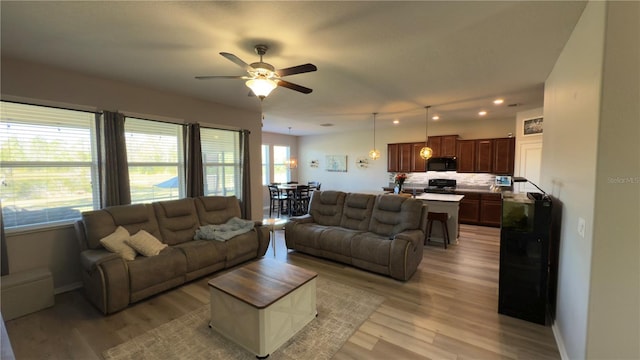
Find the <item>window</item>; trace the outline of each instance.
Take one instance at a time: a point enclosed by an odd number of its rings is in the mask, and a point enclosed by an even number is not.
[[[178,199],[185,196],[185,188],[183,158],[183,146],[182,125],[127,117],[125,121],[125,132],[132,203],[142,203]]]
[[[82,211],[97,209],[99,205],[99,194],[97,174],[97,153],[95,147],[95,113],[5,102],[0,102],[0,197],[2,204],[3,222],[7,228],[78,219]]]
[[[274,173],[274,182],[279,183],[285,183],[290,180],[290,176],[289,169],[286,163],[290,156],[290,148],[287,146],[281,146],[273,145],[274,157],[273,161]]]
[[[241,199],[241,185],[242,165],[240,155],[240,133],[236,131],[225,130],[206,128],[200,128],[202,156],[204,171],[204,195],[235,196]]]
[[[264,145],[264,143],[261,147],[262,151],[262,184],[267,186],[270,182],[269,165],[269,145]]]

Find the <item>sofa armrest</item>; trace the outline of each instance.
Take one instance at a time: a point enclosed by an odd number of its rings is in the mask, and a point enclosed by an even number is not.
[[[410,244],[414,248],[418,247],[422,248],[424,244],[424,232],[421,230],[408,230],[397,234],[392,238],[395,240],[404,240]]]
[[[313,218],[310,214],[305,214],[300,216],[290,217],[289,220],[290,222],[294,222],[302,224],[303,223],[311,223],[315,222]]]
[[[95,271],[96,267],[100,266],[104,262],[115,260],[119,260],[124,261],[118,254],[102,249],[96,250],[86,250],[81,252],[80,257],[82,267],[86,271]]]
[[[130,299],[130,293],[129,278],[127,262],[121,258],[118,254],[112,253],[105,250],[87,250],[80,253],[82,267],[83,267],[82,275],[84,290],[87,297],[103,314],[109,314],[121,310],[128,306]]]
[[[422,230],[409,230],[397,234],[393,239],[391,245],[390,264],[389,268],[390,276],[397,279],[405,281],[409,279],[415,272],[423,257],[424,234]]]
[[[257,233],[258,243],[257,257],[261,257],[265,255],[270,243],[270,227],[266,225],[262,225],[262,222],[260,222],[260,225],[255,224],[254,229]]]

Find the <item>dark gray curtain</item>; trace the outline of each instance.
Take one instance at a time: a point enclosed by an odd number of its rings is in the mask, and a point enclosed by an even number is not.
[[[0,241],[1,249],[0,247],[1,263],[1,275],[3,276],[9,274],[9,268],[7,252],[6,242],[2,212],[1,209],[2,209],[1,200],[0,203]]]
[[[203,180],[204,176],[203,171],[203,165],[201,147],[200,127],[199,124],[187,124],[184,128],[184,136],[186,140],[184,142],[186,185],[186,197],[195,197],[204,195],[204,184]]]
[[[124,115],[119,113],[104,111],[102,117],[101,127],[102,141],[102,162],[101,166],[102,170],[101,179],[101,207],[130,204],[131,200],[125,136],[125,131],[124,127],[125,119]]]
[[[242,130],[240,133],[240,147],[241,169],[241,210],[244,219],[251,219],[251,189],[250,166],[250,155],[249,140],[250,130]]]

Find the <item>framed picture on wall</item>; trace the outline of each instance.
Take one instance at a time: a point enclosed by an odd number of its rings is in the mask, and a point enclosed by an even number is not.
[[[326,170],[332,172],[347,172],[347,155],[326,155]]]
[[[523,135],[525,136],[542,134],[543,130],[543,118],[541,117],[536,117],[538,118],[525,119],[523,122]]]

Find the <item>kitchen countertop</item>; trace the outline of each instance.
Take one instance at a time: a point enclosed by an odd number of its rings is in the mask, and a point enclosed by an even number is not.
[[[464,195],[447,194],[431,193],[423,193],[421,194],[416,196],[416,199],[424,200],[429,201],[454,202],[458,202],[462,200],[464,197]]]

